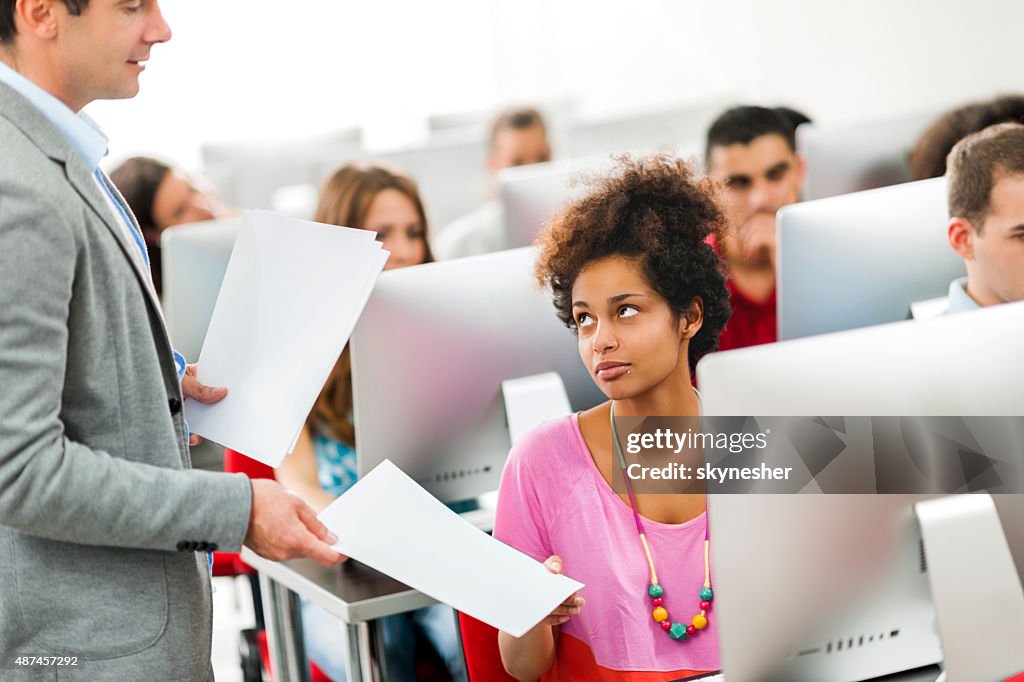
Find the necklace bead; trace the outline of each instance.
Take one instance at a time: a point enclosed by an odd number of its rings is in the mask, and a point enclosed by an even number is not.
[[[658,598],[664,596],[664,590],[660,584],[653,584],[649,586],[648,592],[649,596],[653,598]]]
[[[668,631],[671,638],[675,640],[685,640],[688,634],[687,629],[683,624],[677,622],[672,624]]]

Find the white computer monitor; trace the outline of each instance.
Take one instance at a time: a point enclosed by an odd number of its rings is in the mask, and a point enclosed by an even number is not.
[[[601,115],[577,116],[566,132],[566,153],[574,157],[619,155],[625,153],[642,154],[668,151],[687,156],[697,153],[702,149],[706,131],[721,112],[729,106],[730,98],[716,96],[682,105],[648,108],[614,116]]]
[[[579,159],[568,159],[507,168],[499,172],[496,177],[499,194],[503,209],[505,244],[507,248],[518,248],[531,245],[545,223],[569,202],[583,195],[586,190],[584,182],[586,176],[609,166],[611,162],[608,156],[599,156]]]
[[[604,400],[579,358],[575,336],[557,319],[549,294],[540,290],[532,277],[536,250],[525,248],[383,272],[350,340],[359,472],[364,475],[387,457],[440,500],[448,502],[472,498],[496,489],[511,444],[502,397],[501,382],[548,372],[560,374],[573,410],[587,409]]]
[[[173,347],[192,363],[198,359],[239,228],[240,218],[201,222],[168,228],[161,233],[162,303],[165,319]]]
[[[946,236],[947,214],[944,177],[786,206],[778,214],[777,251],[777,299],[779,340],[784,340],[907,319],[911,303],[944,295],[951,281],[967,272],[961,258],[949,247]]]
[[[799,126],[796,132],[797,151],[806,159],[806,169],[802,191],[803,199],[810,200],[892,185],[910,181],[912,177],[909,168],[909,152],[919,136],[935,118],[935,112],[916,112],[904,116],[859,123],[833,125],[806,123]]]
[[[435,136],[425,145],[390,151],[364,153],[359,157],[342,158],[323,168],[323,176],[326,177],[344,163],[353,160],[364,162],[382,161],[396,166],[416,181],[431,227],[438,229],[475,210],[486,196],[490,185],[490,176],[486,164],[489,146],[487,139],[468,131],[453,130]]]
[[[1024,634],[1024,611],[1003,613],[1003,606],[1024,605],[1020,579],[1024,572],[1024,495],[993,495],[1012,558],[1009,588],[993,595],[984,577],[943,586],[944,594],[976,605],[952,615],[967,631],[941,640],[936,615],[949,626],[948,614],[937,612],[933,585],[939,572],[922,545],[913,506],[932,495],[722,495],[709,499],[712,555],[723,669],[727,679],[832,682],[861,680],[943,660],[951,666],[967,661],[978,676],[958,679],[998,679],[986,666],[1001,662],[1005,678],[1024,669],[1024,649],[1013,644],[1010,653],[993,651],[996,644],[980,631],[988,626]],[[923,321],[909,321],[709,355],[696,368],[706,415],[859,416],[1004,416],[997,429],[975,435],[1009,458],[1021,458],[1024,429],[1023,359],[1016,340],[1024,326],[1024,302]],[[988,563],[985,555],[958,556],[954,570],[980,569]]]

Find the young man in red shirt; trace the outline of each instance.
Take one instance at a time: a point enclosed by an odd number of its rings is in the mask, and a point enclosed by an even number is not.
[[[708,130],[705,153],[707,174],[721,185],[729,224],[720,243],[716,245],[728,269],[729,277],[727,281],[733,313],[720,337],[719,350],[727,350],[777,341],[775,237],[776,231],[776,212],[783,206],[797,201],[804,174],[804,161],[795,151],[795,124],[809,119],[789,110],[752,106],[742,106],[727,110],[717,118]]]

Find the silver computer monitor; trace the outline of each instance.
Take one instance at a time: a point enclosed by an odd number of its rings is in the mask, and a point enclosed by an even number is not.
[[[518,248],[532,244],[545,223],[570,201],[581,196],[585,190],[584,178],[587,174],[608,166],[611,160],[606,156],[581,159],[572,159],[525,165],[504,169],[498,173],[496,178],[503,210],[505,242],[507,248]]]
[[[867,122],[831,125],[811,123],[800,124],[796,132],[797,150],[807,160],[802,194],[804,199],[811,200],[907,182],[912,179],[908,163],[910,149],[935,116],[934,112],[915,112],[908,115]]]
[[[589,408],[604,399],[580,360],[575,337],[557,318],[550,298],[533,280],[535,249],[526,248],[383,272],[350,340],[359,474],[366,473],[388,458],[442,501],[465,500],[496,489],[511,444],[500,390],[502,381],[554,371],[562,377],[573,410]]]
[[[970,634],[940,643],[926,560],[912,506],[929,495],[714,495],[709,501],[712,553],[723,669],[727,679],[832,682],[860,680],[983,651],[987,643]],[[908,321],[709,355],[697,367],[705,413],[711,415],[855,416],[1024,415],[1024,361],[1014,341],[1024,327],[1024,302],[923,321]],[[1024,574],[1024,495],[993,495],[1019,577]],[[1016,418],[989,432],[975,434],[980,442],[1013,444],[1004,454],[1018,457],[1024,429]],[[983,601],[981,589],[967,580],[953,589]],[[991,623],[1002,615],[986,607],[980,617]],[[964,556],[963,561],[985,562],[983,557]]]
[[[203,173],[216,187],[219,195],[227,204],[248,209],[272,209],[272,197],[279,188],[303,184],[318,185],[322,179],[322,167],[326,164],[337,164],[341,160],[357,158],[365,154],[360,126],[328,132],[307,134],[289,127],[283,137],[272,139],[268,130],[268,136],[257,140],[202,145]]]
[[[949,247],[946,236],[947,214],[944,177],[786,206],[778,214],[777,253],[777,296],[779,340],[784,340],[907,319],[913,302],[945,295],[950,282],[966,273],[962,259]]]
[[[600,115],[577,116],[566,132],[566,153],[574,157],[601,155],[605,156],[626,153],[639,154],[668,151],[688,156],[702,149],[705,132],[718,115],[729,105],[729,100],[716,96],[700,101],[662,107],[648,107],[615,116]]]
[[[431,225],[440,228],[476,209],[487,194],[490,178],[486,165],[488,150],[487,139],[470,131],[453,130],[435,136],[425,145],[390,151],[364,153],[354,159],[363,162],[382,161],[396,166],[416,181]],[[343,163],[354,158],[338,157],[333,163],[322,167],[325,178]]]
[[[198,359],[238,231],[240,218],[196,223],[168,228],[161,233],[162,301],[165,319],[173,346],[189,361],[194,362]]]

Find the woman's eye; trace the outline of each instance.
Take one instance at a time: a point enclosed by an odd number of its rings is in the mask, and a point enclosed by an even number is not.
[[[576,324],[578,328],[584,328],[590,326],[593,322],[592,317],[585,313],[582,313],[577,317]]]
[[[639,311],[635,307],[631,306],[623,306],[619,312],[620,317],[630,317],[636,315]]]

